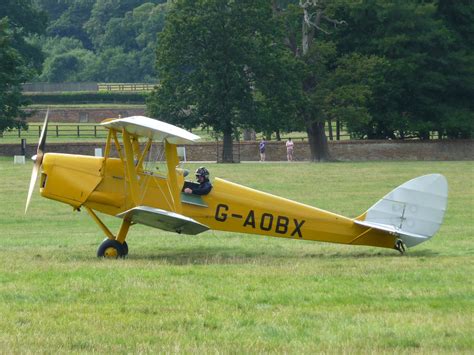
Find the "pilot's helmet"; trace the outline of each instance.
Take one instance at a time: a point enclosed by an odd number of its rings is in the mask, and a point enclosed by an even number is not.
[[[200,167],[196,170],[195,174],[196,178],[201,176],[205,178],[207,181],[209,178],[209,171],[204,167]]]

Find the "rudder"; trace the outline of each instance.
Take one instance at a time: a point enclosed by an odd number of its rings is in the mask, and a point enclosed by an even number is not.
[[[448,187],[446,178],[440,174],[430,174],[415,178],[401,185],[389,193],[367,210],[364,214],[357,218],[354,222],[361,225],[386,231],[397,235],[402,242],[408,247],[412,247],[429,239],[437,232],[442,224],[447,205]]]

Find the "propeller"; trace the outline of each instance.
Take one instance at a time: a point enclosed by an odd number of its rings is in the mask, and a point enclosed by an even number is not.
[[[40,137],[38,145],[36,154],[31,157],[34,162],[29,188],[26,204],[25,210],[25,214],[26,214],[31,198],[37,179],[38,174],[42,165],[46,140],[49,111],[48,107],[45,118]]]

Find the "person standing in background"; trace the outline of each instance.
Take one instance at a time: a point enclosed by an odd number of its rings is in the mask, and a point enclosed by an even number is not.
[[[261,162],[265,161],[265,153],[266,143],[263,137],[259,144],[260,160]]]
[[[293,153],[294,143],[291,138],[288,138],[287,142],[286,143],[287,155],[287,159],[288,161],[292,161],[293,159]]]

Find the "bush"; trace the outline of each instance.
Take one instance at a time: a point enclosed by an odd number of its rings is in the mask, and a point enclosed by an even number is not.
[[[80,104],[101,103],[140,104],[145,104],[145,101],[149,93],[145,92],[66,92],[62,93],[30,93],[32,94],[25,93],[25,96],[30,100],[32,104]]]

